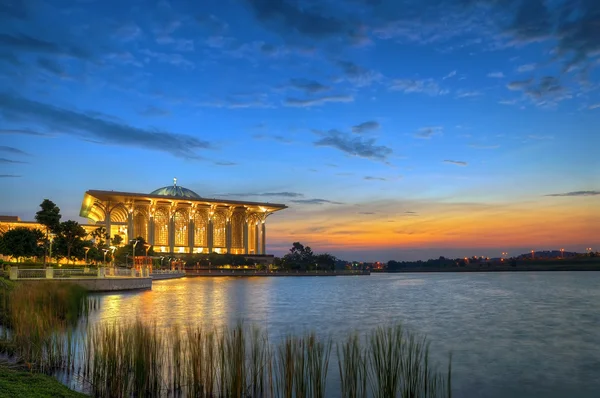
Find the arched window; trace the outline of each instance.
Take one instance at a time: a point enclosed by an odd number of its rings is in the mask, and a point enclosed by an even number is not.
[[[169,217],[166,209],[160,208],[156,210],[154,217],[154,229],[155,235],[154,234],[155,243],[154,241],[155,246],[165,246],[169,245],[168,238],[168,231]]]
[[[205,247],[208,245],[207,240],[208,223],[207,220],[207,212],[204,210],[197,212],[194,216],[194,226],[195,230],[194,235],[194,246],[199,247]]]
[[[257,214],[252,214],[248,219],[248,252],[251,254],[257,254],[257,247],[258,243],[256,239],[256,226],[259,221]]]
[[[175,246],[188,246],[188,220],[187,211],[183,209],[180,209],[175,212],[174,216],[175,238]]]
[[[244,243],[243,236],[244,218],[244,214],[240,212],[233,213],[231,224],[232,232],[232,248],[242,249]]]
[[[225,215],[221,212],[216,212],[213,217],[213,247],[226,247],[226,240],[225,236],[226,236],[225,232],[226,228],[226,220]]]
[[[148,239],[148,216],[144,209],[140,208],[136,208],[134,211],[133,220],[133,234],[135,238],[142,237],[147,243]]]

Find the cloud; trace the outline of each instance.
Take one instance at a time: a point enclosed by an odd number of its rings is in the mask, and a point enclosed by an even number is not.
[[[184,57],[178,53],[165,53],[152,51],[148,49],[143,49],[138,52],[144,55],[161,63],[165,63],[184,68],[191,69],[195,68],[195,64]]]
[[[293,142],[291,139],[284,137],[280,135],[271,135],[259,134],[255,134],[251,137],[257,140],[273,140],[281,143],[288,144]]]
[[[0,134],[10,134],[21,135],[42,136],[47,136],[47,134],[42,133],[31,130],[23,129],[0,129]]]
[[[532,78],[526,80],[514,81],[507,84],[507,88],[512,91],[520,91],[533,103],[538,106],[551,106],[555,105],[561,101],[572,98],[572,97],[567,91],[565,87],[561,85],[558,78],[550,76],[543,77],[537,82]]]
[[[480,96],[484,95],[479,91],[472,90],[472,91],[459,90],[457,93],[456,98],[470,98]]]
[[[237,197],[276,197],[297,198],[304,197],[302,193],[292,192],[283,191],[281,192],[275,192],[253,193],[228,193],[220,196]]]
[[[72,46],[61,46],[55,43],[23,34],[8,34],[0,33],[0,47],[11,49],[18,51],[53,54],[67,56],[86,60],[90,60],[90,54],[86,51],[78,47]]]
[[[331,37],[338,37],[342,34],[351,35],[351,30],[345,21],[332,16],[326,16],[305,7],[301,8],[294,2],[286,0],[245,0],[249,4],[258,19],[265,24],[265,26],[282,34],[298,34],[320,39]]]
[[[387,179],[382,177],[365,176],[363,179],[365,180],[374,181],[387,181]]]
[[[352,156],[356,156],[368,159],[382,161],[386,160],[388,156],[392,153],[392,149],[385,146],[375,144],[375,139],[366,139],[362,137],[351,136],[336,130],[330,130],[325,132],[315,131],[313,132],[323,137],[314,143],[315,146],[326,146],[334,148]]]
[[[504,78],[505,76],[503,72],[491,72],[487,74],[487,77],[494,78]]]
[[[0,146],[0,152],[4,152],[16,155],[23,155],[28,156],[29,154],[17,148],[12,147],[8,146]]]
[[[127,124],[99,117],[94,117],[87,114],[7,94],[0,93],[0,114],[7,118],[28,123],[34,123],[51,131],[55,131],[105,143],[133,147],[138,147],[165,152],[178,156],[189,158],[199,158],[195,150],[209,149],[212,147],[208,142],[189,135],[172,133],[165,131],[145,129],[131,126]]]
[[[449,90],[443,89],[439,86],[439,84],[432,79],[395,79],[390,87],[391,90],[397,91],[401,91],[405,93],[418,93],[425,94],[431,96],[437,96],[449,94]]]
[[[439,126],[434,126],[432,127],[424,127],[418,130],[414,135],[416,138],[425,139],[429,139],[436,135],[442,134],[443,128]]]
[[[284,102],[284,105],[292,107],[309,107],[322,105],[331,102],[338,102],[345,103],[354,101],[354,97],[349,95],[334,95],[330,96],[317,97],[308,99],[286,98]]]
[[[362,123],[361,123],[352,127],[352,132],[357,134],[364,133],[369,131],[376,130],[380,128],[380,124],[376,121],[367,121]]]
[[[0,178],[17,178],[21,177],[20,175],[4,174],[0,174]]]
[[[303,204],[314,205],[331,204],[340,205],[344,203],[323,199],[318,199],[314,198],[316,199],[303,199],[291,200],[292,203]]]
[[[592,190],[594,191],[576,191],[564,193],[558,193],[545,195],[545,196],[552,197],[570,197],[591,196],[595,196],[600,195],[600,191],[596,190]]]
[[[166,109],[160,108],[151,105],[138,113],[142,116],[152,117],[159,116],[166,116],[170,115],[170,111]]]
[[[272,106],[268,101],[267,95],[262,93],[254,93],[250,94],[235,94],[222,99],[218,99],[199,103],[198,106],[209,107],[234,109],[251,108],[271,108]]]
[[[0,158],[0,164],[26,164],[27,162],[20,161],[4,158]]]
[[[442,78],[442,80],[445,80],[453,77],[456,76],[457,72],[458,71],[454,70],[452,71]]]
[[[115,38],[123,42],[127,42],[134,41],[138,39],[142,36],[142,29],[135,23],[131,22],[127,22],[116,26],[116,27],[112,35]]]
[[[234,166],[238,164],[234,162],[224,161],[217,161],[213,164],[220,166]]]
[[[452,164],[460,166],[466,166],[469,164],[465,161],[449,160],[445,160],[442,162]]]
[[[348,61],[338,61],[337,64],[342,69],[346,79],[356,85],[360,87],[367,86],[381,79],[382,75],[378,72],[366,69],[352,62]]]
[[[375,212],[358,212],[358,214],[365,215],[373,215],[377,213]]]
[[[600,103],[596,103],[598,104],[593,104],[588,107],[589,110],[597,109],[600,108]]]
[[[307,93],[316,93],[329,90],[331,87],[322,84],[318,82],[313,80],[299,79],[290,79],[290,86],[297,89],[303,90]]]
[[[521,73],[525,72],[529,72],[534,70],[537,66],[537,64],[533,63],[528,64],[521,65],[517,68],[517,72]]]
[[[39,57],[37,60],[38,67],[39,66],[45,70],[54,74],[58,76],[65,76],[65,72],[64,70],[59,64],[52,60],[44,57]]]

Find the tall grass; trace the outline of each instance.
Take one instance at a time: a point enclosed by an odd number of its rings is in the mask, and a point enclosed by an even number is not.
[[[299,336],[287,336],[274,346],[269,341],[265,332],[257,328],[240,325],[220,330],[197,328],[160,330],[153,326],[137,321],[132,323],[97,325],[88,331],[87,348],[84,352],[85,368],[83,375],[93,387],[94,395],[104,397],[140,396],[241,397],[325,397],[332,347],[331,339],[319,339],[314,332]],[[336,346],[341,397],[394,397],[419,398],[450,396],[451,368],[446,375],[437,371],[430,363],[428,344],[424,338],[418,338],[398,326],[382,327],[362,337],[355,334]]]

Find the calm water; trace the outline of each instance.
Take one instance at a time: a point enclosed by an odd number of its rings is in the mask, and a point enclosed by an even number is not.
[[[547,272],[541,273],[424,274],[381,275],[342,277],[246,278],[193,278],[155,282],[152,291],[137,293],[109,294],[101,296],[101,310],[93,315],[92,321],[140,318],[166,328],[174,324],[234,325],[239,319],[265,327],[274,338],[291,332],[316,331],[321,335],[340,339],[351,331],[368,331],[379,325],[399,321],[413,331],[426,334],[431,341],[433,357],[446,367],[449,351],[453,354],[453,389],[456,397],[600,397],[600,272]],[[337,377],[337,366],[330,371],[331,380]]]

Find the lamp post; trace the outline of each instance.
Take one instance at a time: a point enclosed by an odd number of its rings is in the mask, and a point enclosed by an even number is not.
[[[132,245],[132,268],[135,267],[135,246],[140,242],[136,239],[131,241]]]
[[[560,249],[561,255],[561,259],[564,259],[564,248],[562,248]]]
[[[49,248],[49,264],[51,267],[52,259],[52,246],[55,235],[56,234],[51,233],[49,236],[50,243]]]
[[[535,259],[535,251],[533,250],[531,250],[532,258],[532,260]]]
[[[106,265],[106,254],[107,254],[109,250],[107,249],[102,249],[104,253],[103,258],[103,262],[105,267]]]
[[[111,246],[109,247],[111,251],[111,261],[113,268],[115,264],[114,263],[114,253],[116,249],[116,246]]]
[[[85,265],[89,264],[88,263],[87,259],[88,253],[88,252],[90,249],[90,247],[84,247],[85,255]]]

